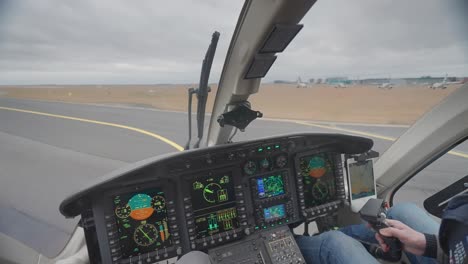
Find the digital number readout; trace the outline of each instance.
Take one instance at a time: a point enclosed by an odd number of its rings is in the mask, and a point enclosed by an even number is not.
[[[122,257],[126,258],[153,251],[173,245],[168,225],[168,219],[164,193],[158,189],[152,189],[135,193],[131,193],[115,196],[113,200],[114,206],[114,214],[117,221],[119,244],[121,248]]]
[[[228,231],[239,227],[238,217],[236,207],[236,201],[234,193],[234,185],[231,174],[220,174],[216,176],[201,178],[196,178],[191,184],[191,190],[192,204],[194,212],[196,235],[197,239],[213,235],[222,232]]]

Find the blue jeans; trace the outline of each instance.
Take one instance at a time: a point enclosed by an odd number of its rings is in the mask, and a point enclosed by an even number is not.
[[[375,258],[370,255],[361,243],[356,240],[359,240],[365,243],[378,243],[375,239],[375,233],[364,224],[353,225],[342,228],[338,231],[326,232],[317,236],[310,237],[302,236],[298,236],[296,240],[307,263],[378,263]],[[388,217],[402,222],[417,231],[432,234],[438,234],[439,224],[435,221],[420,208],[413,204],[409,203],[396,204],[396,205],[389,210]],[[411,263],[437,263],[435,259],[415,255],[406,253]]]
[[[340,231],[329,231],[316,236],[297,236],[296,241],[307,264],[319,263],[361,263],[365,264],[370,263],[380,263],[371,255],[370,255],[361,243]]]

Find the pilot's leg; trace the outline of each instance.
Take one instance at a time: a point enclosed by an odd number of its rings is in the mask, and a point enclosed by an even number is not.
[[[431,234],[438,234],[439,224],[434,220],[422,209],[412,203],[401,203],[399,204],[395,204],[388,212],[388,218],[399,220],[415,230],[421,232]],[[371,243],[376,244],[378,243],[375,238],[375,232],[374,232],[364,224],[352,225],[339,229],[344,233],[352,237],[365,243]],[[437,263],[435,259],[426,257],[416,256],[410,253],[406,253],[411,263]]]
[[[301,251],[307,263],[311,264],[314,263],[359,263],[365,264],[370,263],[378,263],[376,259],[369,254],[362,244],[339,231],[329,231],[316,236],[296,236],[296,240]]]

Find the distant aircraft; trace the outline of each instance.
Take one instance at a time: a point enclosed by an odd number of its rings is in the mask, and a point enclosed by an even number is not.
[[[386,90],[388,90],[392,89],[394,85],[390,82],[390,78],[388,81],[388,82],[380,84],[378,87],[378,88]]]
[[[297,82],[297,88],[308,88],[308,84],[303,82],[302,81],[300,77],[298,77]]]
[[[345,88],[348,86],[344,83],[338,83],[333,87],[338,88]]]
[[[447,81],[448,76],[447,73],[442,82],[438,83],[434,83],[428,88],[435,89],[446,89],[448,84],[460,84],[461,82],[462,81],[448,82]]]
[[[386,90],[388,90],[392,89],[394,85],[391,82],[391,77],[389,77],[388,80],[388,82],[380,84],[378,87],[378,88]]]
[[[387,89],[389,90],[393,88],[393,84],[388,82],[389,83],[383,83],[380,85],[379,86],[380,89]]]
[[[447,75],[448,77],[447,73],[446,76],[444,78],[442,82],[438,82],[434,83],[430,86],[430,88],[435,90],[436,89],[446,89],[447,87]]]

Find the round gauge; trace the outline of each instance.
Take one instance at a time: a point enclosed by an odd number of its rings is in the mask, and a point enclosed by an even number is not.
[[[249,175],[253,175],[257,170],[257,166],[256,162],[252,161],[247,161],[247,164],[246,162],[243,168],[244,172]]]
[[[158,237],[158,232],[155,226],[151,224],[143,224],[136,228],[134,232],[134,242],[141,246],[146,246],[144,247],[151,245],[156,242],[156,241]]]
[[[136,220],[140,221],[144,220],[148,218],[153,214],[154,210],[151,204],[152,199],[149,195],[142,193],[138,193],[140,194],[136,194],[129,199],[128,203],[131,209],[130,217]]]
[[[217,201],[217,197],[218,191],[222,189],[222,188],[219,184],[215,183],[208,183],[203,190],[203,196],[206,201],[210,203],[214,203]]]
[[[165,208],[165,201],[164,197],[160,196],[161,195],[157,195],[153,197],[151,201],[151,206],[157,211],[159,211]]]
[[[312,189],[312,193],[313,197],[319,200],[322,200],[328,196],[328,188],[326,184],[320,181],[317,181],[315,185],[313,185]]]
[[[115,209],[115,215],[120,218],[123,219],[127,218],[130,214],[131,213],[131,209],[129,205],[127,204],[124,206],[117,206]]]
[[[282,168],[286,166],[287,164],[287,157],[285,155],[281,155],[277,157],[275,162],[277,167]]]
[[[316,156],[312,158],[311,158],[308,165],[308,172],[309,176],[315,178],[319,178],[323,176],[327,172],[326,163],[326,162],[322,157]]]
[[[260,163],[260,167],[263,169],[268,169],[270,167],[270,163],[268,159],[266,158],[265,158],[261,160]]]

